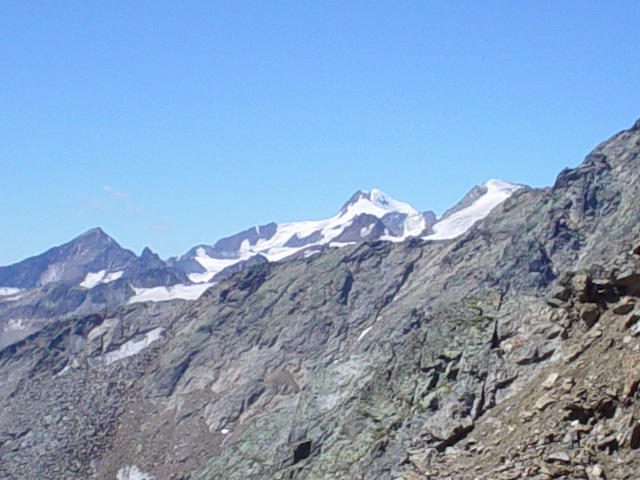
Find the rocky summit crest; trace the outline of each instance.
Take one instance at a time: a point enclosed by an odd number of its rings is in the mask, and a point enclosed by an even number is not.
[[[340,208],[339,215],[345,215],[352,209],[360,206],[360,210],[367,212],[367,210],[378,209],[387,211],[389,213],[394,212],[414,214],[419,212],[409,204],[395,200],[380,190],[376,189],[369,190],[371,191],[359,190],[354,193],[346,203]]]

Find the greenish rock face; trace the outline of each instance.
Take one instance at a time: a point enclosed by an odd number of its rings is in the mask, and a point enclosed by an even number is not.
[[[369,242],[276,264],[259,264],[219,282],[196,301],[139,304],[57,322],[0,353],[0,478],[85,479],[147,478],[184,480],[243,479],[320,479],[527,478],[621,478],[639,468],[637,455],[639,406],[636,380],[640,345],[640,313],[636,310],[640,261],[632,249],[640,237],[640,130],[624,131],[598,147],[578,168],[561,172],[553,188],[518,191],[466,234],[450,241]],[[581,311],[598,312],[596,322],[585,322]]]

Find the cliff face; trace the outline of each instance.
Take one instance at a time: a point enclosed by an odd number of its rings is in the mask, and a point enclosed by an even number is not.
[[[54,324],[0,352],[0,471],[2,478],[193,479],[293,479],[550,478],[633,478],[640,469],[639,455],[640,307],[636,307],[640,288],[640,228],[640,129],[623,131],[595,149],[577,169],[562,171],[552,189],[518,191],[461,238],[449,241],[371,242],[281,263],[256,265],[213,286],[198,301],[135,305]]]

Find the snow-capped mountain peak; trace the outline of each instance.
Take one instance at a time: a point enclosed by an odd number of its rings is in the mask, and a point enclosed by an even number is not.
[[[244,263],[250,261],[276,261],[298,254],[304,251],[308,254],[327,247],[336,246],[367,240],[384,239],[397,241],[422,234],[435,220],[435,214],[429,212],[421,213],[409,204],[394,199],[379,189],[359,190],[353,194],[336,215],[323,220],[292,222],[267,225],[265,229],[252,228],[231,237],[219,241],[213,246],[204,245],[191,250],[185,255],[168,260],[172,264],[186,273],[193,282],[206,282],[217,276],[236,271]]]
[[[407,203],[395,200],[380,190],[376,189],[368,191],[358,190],[341,209],[339,213],[339,217],[352,217],[364,213],[370,214],[380,218],[389,213],[394,212],[404,213],[409,215],[420,214],[417,210]]]

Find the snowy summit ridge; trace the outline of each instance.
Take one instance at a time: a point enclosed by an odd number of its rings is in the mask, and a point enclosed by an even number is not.
[[[362,241],[379,239],[400,240],[423,233],[435,220],[435,214],[431,212],[421,213],[409,204],[395,200],[380,190],[375,189],[368,191],[360,190],[353,194],[336,215],[324,220],[291,222],[277,224],[273,223],[253,228],[219,241],[213,246],[202,245],[195,247],[184,255],[168,261],[189,275],[190,280],[196,283],[211,281],[214,276],[226,273],[234,273],[244,262],[277,261],[299,254],[310,255],[324,248],[341,246]]]
[[[413,207],[407,203],[395,200],[380,190],[376,189],[368,191],[358,190],[343,206],[340,211],[340,215],[351,215],[359,213],[368,213],[381,217],[390,212],[397,212],[411,214],[418,214],[419,212]]]
[[[438,220],[432,211],[420,212],[408,203],[396,200],[378,189],[357,190],[335,215],[324,220],[291,222],[254,227],[219,241],[214,246],[202,245],[193,248],[184,255],[168,260],[171,264],[188,275],[193,283],[209,282],[215,277],[224,276],[233,273],[248,263],[280,260],[297,255],[310,255],[327,247],[337,247],[367,240],[402,241],[410,237],[419,237],[436,240],[454,238],[469,229],[474,223],[483,218],[497,205],[522,186],[499,180],[490,180],[474,188],[465,198]]]

